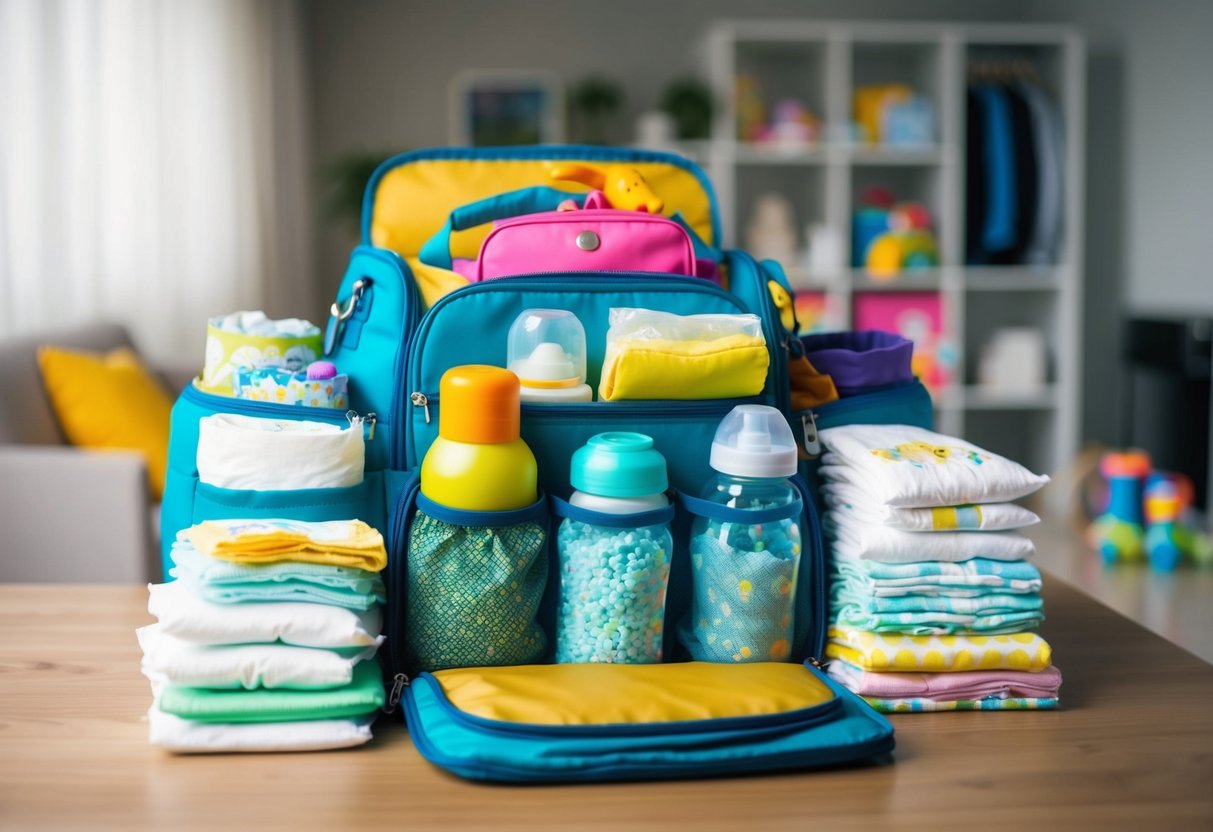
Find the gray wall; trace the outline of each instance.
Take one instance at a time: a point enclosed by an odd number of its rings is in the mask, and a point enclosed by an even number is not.
[[[1206,0],[1036,0],[1015,4],[984,0],[939,0],[909,4],[888,0],[854,0],[847,4],[801,0],[700,1],[640,0],[537,2],[530,0],[463,0],[335,3],[312,0],[304,6],[312,53],[313,149],[318,167],[351,150],[392,151],[447,142],[447,82],[463,68],[550,68],[573,80],[599,71],[620,81],[628,94],[623,137],[627,137],[635,113],[653,106],[664,82],[700,67],[698,48],[709,20],[744,16],[759,18],[1005,20],[1076,23],[1089,34],[1087,205],[1083,436],[1112,443],[1120,439],[1119,324],[1124,311],[1213,314],[1213,166],[1208,149],[1213,132],[1213,47],[1213,2]],[[322,297],[332,293],[355,237],[324,222],[317,252]]]

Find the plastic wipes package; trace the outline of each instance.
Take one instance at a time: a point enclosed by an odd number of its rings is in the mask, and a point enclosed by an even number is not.
[[[770,359],[758,316],[750,314],[714,314],[685,316],[639,308],[612,308],[598,397],[603,401],[659,399],[707,399],[752,396],[760,393],[764,387]]]

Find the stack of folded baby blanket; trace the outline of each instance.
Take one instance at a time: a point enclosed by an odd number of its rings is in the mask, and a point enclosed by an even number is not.
[[[376,652],[383,640],[380,606],[386,598],[380,572],[387,564],[382,534],[361,521],[310,522],[276,519],[207,521],[180,532],[172,548],[174,582],[150,586],[149,611],[158,622],[137,632],[144,655],[141,669],[152,682],[154,703],[149,713],[151,743],[179,752],[317,750],[361,745],[371,739],[370,726],[385,698]]]
[[[1039,522],[1037,515],[1011,502],[1034,492],[1049,480],[1007,459],[960,440],[915,427],[900,425],[855,425],[822,430],[821,438],[828,451],[819,470],[827,513],[825,527],[831,543],[829,671],[834,678],[885,712],[956,710],[1042,709],[1056,707],[1061,676],[1051,663],[1051,648],[1035,631],[1044,617],[1040,595],[1041,575],[1030,559],[1035,555],[1034,543],[1016,530]]]

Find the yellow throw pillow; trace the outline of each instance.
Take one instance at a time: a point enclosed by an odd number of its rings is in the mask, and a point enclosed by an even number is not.
[[[154,499],[159,500],[163,491],[168,449],[171,399],[157,380],[153,378],[131,349],[121,348],[104,355],[49,346],[39,348],[37,357],[44,384],[56,415],[66,437],[73,445],[93,449],[120,449],[137,451],[143,455],[147,465],[149,488]]]

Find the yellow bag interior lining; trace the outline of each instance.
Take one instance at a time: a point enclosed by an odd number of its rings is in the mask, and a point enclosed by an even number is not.
[[[580,193],[588,189],[583,184],[552,180],[548,173],[554,161],[539,159],[434,159],[412,162],[392,169],[381,178],[375,196],[371,225],[371,240],[376,246],[393,250],[407,258],[416,255],[425,241],[441,228],[451,211],[461,206],[492,196],[530,186],[541,185]],[[713,238],[710,199],[701,182],[691,171],[666,163],[639,162],[627,164],[640,172],[654,192],[664,200],[666,216],[679,211],[700,237],[713,246],[720,243]],[[486,225],[452,234],[452,257],[474,258],[490,228]],[[561,158],[560,162],[605,166],[607,162]]]
[[[752,663],[732,665],[700,662],[641,665],[601,664],[567,664],[445,670],[434,673],[449,701],[462,712],[486,719],[524,724],[580,726],[671,722],[778,714],[823,704],[835,698],[832,690],[801,665],[786,663]]]

